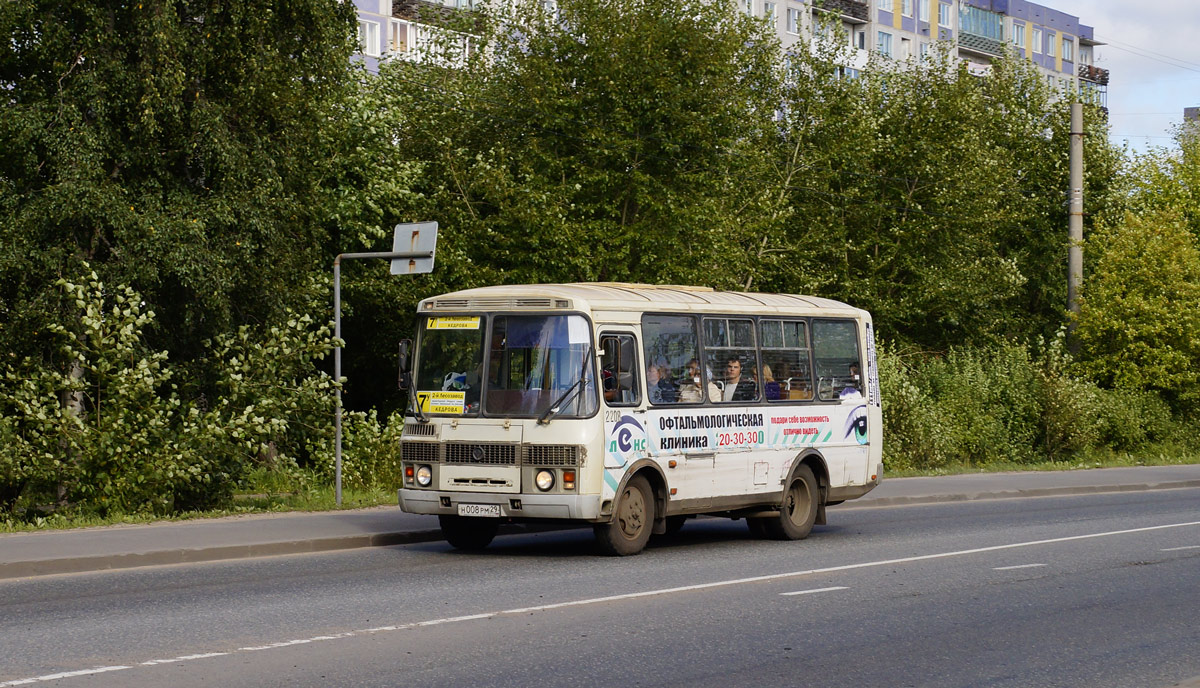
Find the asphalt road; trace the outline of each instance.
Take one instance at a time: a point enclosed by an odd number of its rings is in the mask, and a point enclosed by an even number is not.
[[[837,507],[807,541],[791,543],[751,540],[741,522],[701,519],[634,558],[595,557],[589,531],[576,530],[503,537],[482,554],[462,554],[437,543],[215,563],[0,581],[0,685],[119,686],[518,686],[525,685],[648,686],[1009,686],[1166,687],[1200,675],[1200,488],[1151,492],[860,509]]]

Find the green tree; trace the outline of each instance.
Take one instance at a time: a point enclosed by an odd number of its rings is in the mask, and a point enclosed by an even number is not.
[[[857,79],[844,78],[837,51],[818,47],[814,51],[801,46],[792,57],[777,155],[778,181],[786,192],[791,213],[764,242],[775,248],[771,262],[762,265],[761,288],[827,295],[873,309],[883,331],[926,348],[987,344],[1014,337],[1028,341],[1054,332],[1063,322],[1065,307],[1067,148],[1065,109],[1051,103],[1045,86],[1030,64],[1013,58],[998,59],[986,77],[974,77],[957,59],[938,48],[924,61],[900,65],[879,58]],[[1109,181],[1118,158],[1099,143],[1095,178]],[[1097,197],[1112,197],[1103,184],[1097,183]],[[1093,112],[1087,121],[1093,129],[1102,125]]]
[[[1081,348],[1080,368],[1101,383],[1122,389],[1160,391],[1186,408],[1193,408],[1198,398],[1194,387],[1200,380],[1200,256],[1200,242],[1188,229],[1181,210],[1165,210],[1143,216],[1129,214],[1123,223],[1097,231],[1086,243],[1084,255],[1089,256],[1089,268],[1082,286],[1077,332]]]
[[[71,264],[87,260],[104,279],[136,288],[157,311],[162,328],[150,335],[178,358],[199,355],[202,340],[243,323],[270,320],[304,295],[313,266],[327,263],[341,172],[338,165],[353,133],[342,114],[357,80],[352,66],[354,6],[332,0],[258,3],[145,0],[141,2],[16,0],[0,5],[0,30],[9,41],[0,53],[0,90],[5,93],[0,129],[0,338],[6,349],[52,351],[40,323],[50,318],[55,278],[72,272]]]
[[[1176,211],[1194,236],[1200,237],[1200,124],[1189,122],[1179,127],[1174,133],[1176,148],[1155,148],[1143,154],[1135,155],[1129,170],[1130,183],[1133,188],[1132,210],[1140,214],[1168,211]]]
[[[761,25],[728,5],[697,0],[565,0],[551,14],[541,2],[523,1],[483,19],[478,44],[489,47],[467,56],[465,69],[445,69],[435,62],[397,62],[380,70],[386,107],[395,114],[396,151],[425,165],[418,191],[426,197],[409,212],[442,220],[444,231],[438,246],[443,279],[452,284],[588,280],[673,281],[707,284],[727,282],[728,265],[743,260],[731,254],[741,227],[754,212],[757,190],[743,186],[744,172],[762,162],[761,145],[775,110],[777,46]]]
[[[441,224],[435,274],[398,281],[369,264],[345,266],[347,404],[362,411],[378,404],[385,412],[402,402],[392,375],[379,375],[380,368],[394,369],[395,341],[411,334],[415,301],[431,294],[485,284],[601,280],[687,283],[731,287],[745,279],[747,229],[762,221],[760,174],[776,102],[777,46],[758,22],[721,3],[620,0],[565,0],[549,15],[543,3],[526,0],[488,14],[448,11],[427,14],[421,21],[444,30],[426,46],[424,59],[389,61],[366,85],[362,102],[371,103],[369,160],[402,167],[413,175],[410,190],[378,197],[378,225],[435,219]],[[378,236],[376,249],[390,248],[389,239]]]

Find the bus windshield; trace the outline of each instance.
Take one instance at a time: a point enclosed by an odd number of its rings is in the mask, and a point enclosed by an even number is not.
[[[488,356],[488,377],[484,412],[491,416],[535,416],[543,414],[554,402],[565,402],[555,415],[559,417],[588,417],[596,412],[598,402],[591,359],[589,355],[591,338],[589,322],[580,315],[542,316],[499,315],[494,317]],[[563,399],[564,394],[578,383],[583,388]]]
[[[415,380],[417,402],[424,413],[459,415],[478,415],[481,392],[483,353],[484,319],[478,316],[454,317],[428,317],[422,324]]]

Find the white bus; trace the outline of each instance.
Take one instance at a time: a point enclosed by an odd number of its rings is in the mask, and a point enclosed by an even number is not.
[[[703,514],[745,519],[755,536],[800,540],[825,519],[825,507],[867,494],[881,480],[881,407],[871,315],[833,300],[805,296],[714,291],[706,288],[605,283],[486,286],[422,300],[415,351],[401,344],[401,387],[409,391],[409,406],[402,438],[403,485],[397,497],[406,512],[438,515],[444,537],[458,549],[480,549],[491,543],[501,522],[553,520],[591,523],[601,550],[621,556],[641,552],[651,535],[677,531],[687,518]]]

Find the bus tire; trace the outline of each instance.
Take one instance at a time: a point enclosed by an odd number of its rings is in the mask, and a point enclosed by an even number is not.
[[[792,476],[784,493],[779,516],[765,520],[764,525],[766,533],[770,538],[780,540],[801,540],[808,536],[815,522],[818,508],[820,491],[815,477],[811,469],[806,465],[800,465]]]
[[[452,546],[457,549],[469,551],[477,551],[486,548],[497,534],[499,523],[498,519],[465,517],[454,515],[439,515],[439,524],[445,540]]]
[[[655,516],[655,507],[652,490],[644,475],[636,475],[628,481],[618,497],[613,520],[609,523],[595,524],[594,533],[599,548],[602,553],[612,556],[625,556],[638,554],[644,549],[649,539],[653,528]]]

